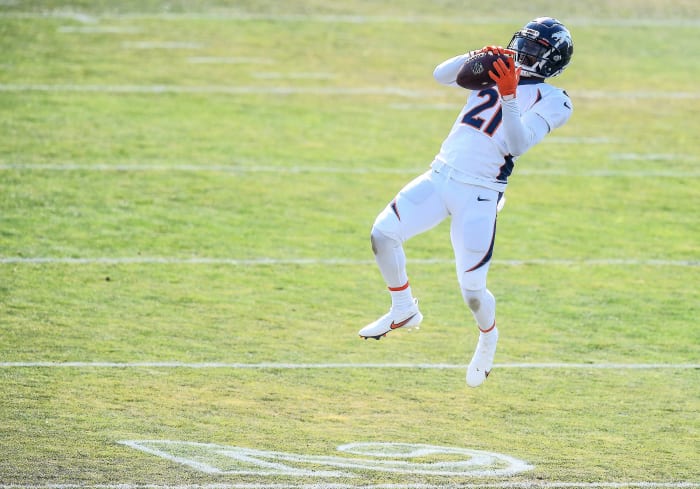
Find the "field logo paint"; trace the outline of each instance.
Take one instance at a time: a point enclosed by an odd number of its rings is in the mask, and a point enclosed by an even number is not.
[[[215,444],[165,440],[125,440],[118,443],[192,468],[210,474],[224,474],[266,476],[288,476],[334,478],[351,478],[360,476],[356,471],[369,471],[407,475],[493,477],[510,476],[534,468],[530,464],[509,456],[485,451],[420,444],[399,443],[361,442],[338,446],[337,451],[361,457],[349,457],[302,455]]]

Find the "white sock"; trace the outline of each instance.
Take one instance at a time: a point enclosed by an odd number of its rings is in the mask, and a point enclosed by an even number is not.
[[[489,335],[497,329],[496,326],[496,322],[494,321],[491,326],[488,329],[484,330],[480,325],[479,327],[480,335]]]
[[[411,288],[408,281],[404,285],[397,287],[388,287],[391,295],[392,301],[392,309],[399,310],[405,310],[410,308],[413,306],[414,300],[412,294]]]

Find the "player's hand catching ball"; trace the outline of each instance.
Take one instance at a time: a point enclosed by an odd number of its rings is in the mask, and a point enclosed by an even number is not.
[[[482,48],[475,52],[480,53],[486,53],[490,52],[497,55],[513,55],[516,53],[509,49],[504,48],[501,46],[496,46],[490,45]]]
[[[512,57],[508,56],[505,61],[501,58],[497,59],[493,64],[492,69],[488,73],[489,77],[496,83],[499,92],[502,98],[507,97],[511,98],[510,96],[515,97],[521,71],[520,67],[516,69],[515,62]]]

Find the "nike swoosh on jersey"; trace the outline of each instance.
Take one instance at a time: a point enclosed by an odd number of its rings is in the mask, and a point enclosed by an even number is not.
[[[415,314],[398,323],[392,322],[390,326],[390,329],[397,329],[405,325],[412,319],[417,315]]]
[[[477,201],[481,201],[479,202],[485,201],[489,201],[492,199],[484,198],[480,197],[482,196],[478,196],[477,199]]]

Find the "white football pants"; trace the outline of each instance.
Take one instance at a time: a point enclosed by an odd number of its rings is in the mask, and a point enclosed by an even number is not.
[[[450,235],[455,258],[457,277],[462,291],[483,291],[486,287],[486,279],[494,244],[496,224],[497,205],[502,193],[494,190],[457,181],[450,177],[449,168],[444,167],[440,172],[431,169],[407,184],[377,217],[372,232],[374,248],[380,270],[389,285],[402,285],[406,282],[405,258],[401,243],[436,226],[446,218],[451,215]]]
[[[372,229],[372,245],[377,263],[387,285],[391,288],[407,284],[406,259],[403,248],[403,242],[436,226],[446,218],[451,215],[450,236],[454,252],[457,276],[464,300],[471,310],[481,331],[491,330],[495,323],[496,302],[493,296],[486,288],[486,280],[496,235],[496,217],[499,199],[504,195],[500,192],[450,179],[450,170],[445,168],[441,171],[430,170],[412,181],[401,190],[393,201],[377,216]]]

